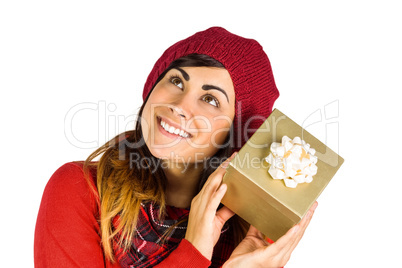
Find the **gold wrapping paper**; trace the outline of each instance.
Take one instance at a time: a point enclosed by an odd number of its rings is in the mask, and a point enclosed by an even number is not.
[[[289,229],[300,221],[330,181],[345,160],[281,112],[276,108],[266,120],[241,149],[230,163],[222,181],[229,186],[226,193],[222,200],[222,203],[260,231],[269,238],[275,241],[286,233]],[[282,180],[274,180],[268,173],[269,164],[264,159],[270,154],[270,146],[272,142],[280,142],[285,135],[293,139],[296,135],[311,145],[316,151],[318,170],[311,183],[298,184],[296,188],[287,188]]]

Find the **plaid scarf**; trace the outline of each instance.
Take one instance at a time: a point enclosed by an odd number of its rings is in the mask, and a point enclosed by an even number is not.
[[[133,239],[131,248],[127,252],[117,245],[120,238],[117,234],[114,239],[114,252],[118,261],[123,268],[131,268],[136,267],[140,268],[147,267],[152,267],[165,259],[171,252],[177,248],[180,242],[184,238],[187,227],[187,220],[182,224],[175,226],[165,238],[165,243],[162,243],[163,236],[168,229],[179,221],[188,217],[189,210],[168,206],[166,208],[167,215],[164,220],[160,220],[159,213],[159,206],[151,201],[142,205],[138,218],[136,234]],[[234,244],[232,238],[231,229],[229,225],[225,225],[222,231],[221,236],[214,249],[211,267],[220,267],[228,259],[234,248]],[[119,220],[118,215],[113,221],[115,229]]]

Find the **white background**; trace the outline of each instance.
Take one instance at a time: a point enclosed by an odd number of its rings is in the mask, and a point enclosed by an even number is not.
[[[402,267],[400,255],[402,233],[400,223],[402,177],[401,172],[401,101],[398,92],[402,90],[401,73],[402,69],[401,8],[396,1],[263,1],[215,1],[143,1],[139,4],[132,1],[39,1],[2,1],[0,5],[0,37],[1,139],[2,143],[1,166],[1,240],[4,248],[0,251],[3,267],[33,267],[33,238],[36,218],[43,190],[52,173],[65,162],[85,159],[94,149],[119,132],[132,128],[132,119],[141,104],[142,87],[154,63],[168,46],[198,31],[217,25],[239,35],[259,40],[270,59],[281,96],[274,106],[302,125],[321,111],[322,121],[314,123],[307,129],[345,158],[344,164],[319,199],[319,205],[309,228],[286,267]]]

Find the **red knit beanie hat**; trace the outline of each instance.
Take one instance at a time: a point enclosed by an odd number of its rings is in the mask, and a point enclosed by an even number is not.
[[[279,92],[276,87],[269,59],[259,43],[252,39],[248,39],[235,35],[220,27],[213,27],[203,31],[199,32],[185,39],[180,41],[168,48],[158,60],[149,75],[144,87],[143,96],[144,101],[152,89],[157,79],[172,62],[177,59],[190,54],[205,54],[222,63],[228,71],[231,77],[234,86],[235,94],[235,114],[233,123],[234,131],[234,150],[239,150],[270,114],[272,110],[274,102],[279,97]]]

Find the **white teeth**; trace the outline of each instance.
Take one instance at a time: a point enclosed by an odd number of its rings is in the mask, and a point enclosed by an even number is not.
[[[187,133],[183,130],[177,129],[172,126],[169,126],[168,123],[165,122],[161,120],[161,126],[168,132],[173,134],[180,135],[182,137],[186,138],[190,135]]]

